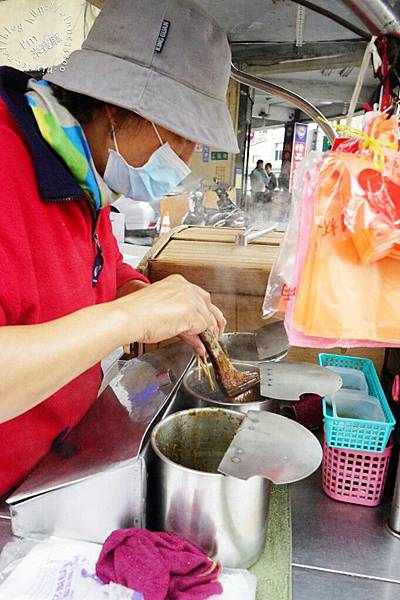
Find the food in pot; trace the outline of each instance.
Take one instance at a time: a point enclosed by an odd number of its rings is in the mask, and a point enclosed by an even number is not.
[[[210,331],[206,331],[199,336],[206,348],[213,366],[217,383],[223,392],[230,398],[234,398],[242,395],[246,392],[251,390],[260,384],[259,372],[255,372],[251,373],[238,371],[233,365],[231,361],[220,345],[216,337]]]

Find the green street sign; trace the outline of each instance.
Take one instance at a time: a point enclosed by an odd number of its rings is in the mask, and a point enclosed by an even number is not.
[[[325,152],[326,152],[330,150],[332,145],[331,144],[328,139],[324,134],[323,141],[322,151]]]
[[[226,152],[211,152],[211,160],[228,160],[228,153]]]

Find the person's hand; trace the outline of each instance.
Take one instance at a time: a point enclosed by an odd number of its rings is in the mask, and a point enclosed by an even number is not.
[[[187,333],[179,334],[179,338],[190,346],[191,346],[195,353],[202,356],[206,356],[206,350],[199,336]],[[224,317],[222,312],[215,305],[211,304],[211,309],[216,319],[218,327],[214,332],[217,337],[221,337],[224,332],[226,324],[226,320]]]
[[[149,285],[134,293],[125,296],[114,301],[113,305],[122,311],[122,345],[135,341],[146,343],[157,343],[176,336],[182,336],[199,354],[204,354],[204,348],[197,335],[210,328],[218,335],[222,332],[225,326],[225,320],[220,310],[212,304],[210,294],[196,285],[190,283],[179,275],[172,275],[159,282]]]

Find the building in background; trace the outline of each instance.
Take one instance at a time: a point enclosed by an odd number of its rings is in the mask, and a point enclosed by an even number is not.
[[[266,128],[266,127],[254,129],[250,135],[250,141],[248,170],[247,177],[256,166],[257,160],[261,159],[272,164],[272,169],[277,178],[281,175],[284,145],[285,135],[285,125],[283,125]],[[330,146],[326,137],[321,128],[316,123],[312,122],[307,124],[308,134],[305,149],[305,156],[311,151],[327,151]],[[362,120],[362,115],[356,115],[353,119],[352,126],[356,128],[361,128]],[[339,123],[345,125],[345,117],[337,120],[329,120],[334,125]],[[291,156],[289,161],[291,164]]]

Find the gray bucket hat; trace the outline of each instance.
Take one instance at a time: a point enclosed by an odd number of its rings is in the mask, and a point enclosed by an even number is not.
[[[226,94],[230,74],[231,52],[227,37],[223,30],[191,0],[108,0],[95,22],[81,49],[73,52],[64,65],[56,66],[44,79],[71,91],[77,92],[133,111],[148,119],[192,141],[232,152],[238,152],[238,146],[230,115],[226,105]]]

